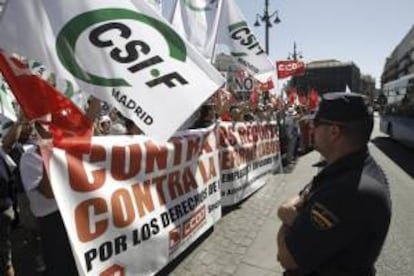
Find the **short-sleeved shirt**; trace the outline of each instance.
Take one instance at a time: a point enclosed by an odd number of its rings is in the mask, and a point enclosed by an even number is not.
[[[298,274],[303,275],[315,273],[311,275],[375,275],[374,264],[379,255],[389,227],[391,216],[391,203],[388,183],[383,172],[369,154],[366,148],[344,157],[324,168],[302,192],[305,197],[305,202],[286,237],[287,246],[299,267]]]
[[[37,153],[37,146],[33,146],[26,150],[22,157],[20,161],[20,172],[22,183],[30,202],[30,206],[31,210],[36,217],[43,217],[53,213],[59,209],[56,202],[54,199],[46,198],[38,189],[43,176],[43,162],[42,158],[39,153]]]

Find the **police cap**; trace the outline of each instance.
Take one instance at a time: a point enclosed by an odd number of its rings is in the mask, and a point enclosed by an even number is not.
[[[333,92],[324,94],[320,103],[318,109],[314,115],[314,120],[327,120],[335,122],[341,122],[346,123],[350,121],[360,121],[366,119],[372,118],[372,112],[366,103],[366,97],[362,95],[357,93],[347,92]]]

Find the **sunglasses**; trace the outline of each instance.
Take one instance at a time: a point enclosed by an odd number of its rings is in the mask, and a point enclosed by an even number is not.
[[[313,124],[314,128],[316,128],[322,125],[335,125],[342,128],[343,127],[345,127],[345,125],[344,123],[336,122],[328,120],[320,119],[315,119],[314,121],[313,119]]]

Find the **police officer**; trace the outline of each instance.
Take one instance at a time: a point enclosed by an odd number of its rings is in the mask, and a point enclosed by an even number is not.
[[[367,105],[364,97],[355,93],[329,93],[325,94],[313,119],[314,129],[314,146],[325,160],[319,164],[322,168],[309,184],[297,195],[283,203],[278,210],[278,216],[283,223],[277,235],[278,249],[278,260],[286,270],[285,275],[321,275],[338,276],[345,275],[362,276],[375,275],[374,265],[379,255],[388,231],[391,215],[391,204],[388,184],[384,174],[369,154],[367,146],[373,127],[373,116]]]

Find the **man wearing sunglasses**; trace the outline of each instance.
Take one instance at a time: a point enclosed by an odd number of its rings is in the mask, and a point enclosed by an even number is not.
[[[366,104],[364,96],[354,93],[329,93],[325,94],[313,119],[314,129],[314,147],[322,156],[324,161],[319,163],[322,169],[300,193],[282,204],[277,211],[282,224],[277,236],[278,248],[278,260],[286,270],[285,275],[335,275],[370,276],[375,274],[374,265],[379,255],[388,231],[391,217],[391,203],[388,185],[385,175],[369,154],[367,146],[373,127],[373,113]]]

